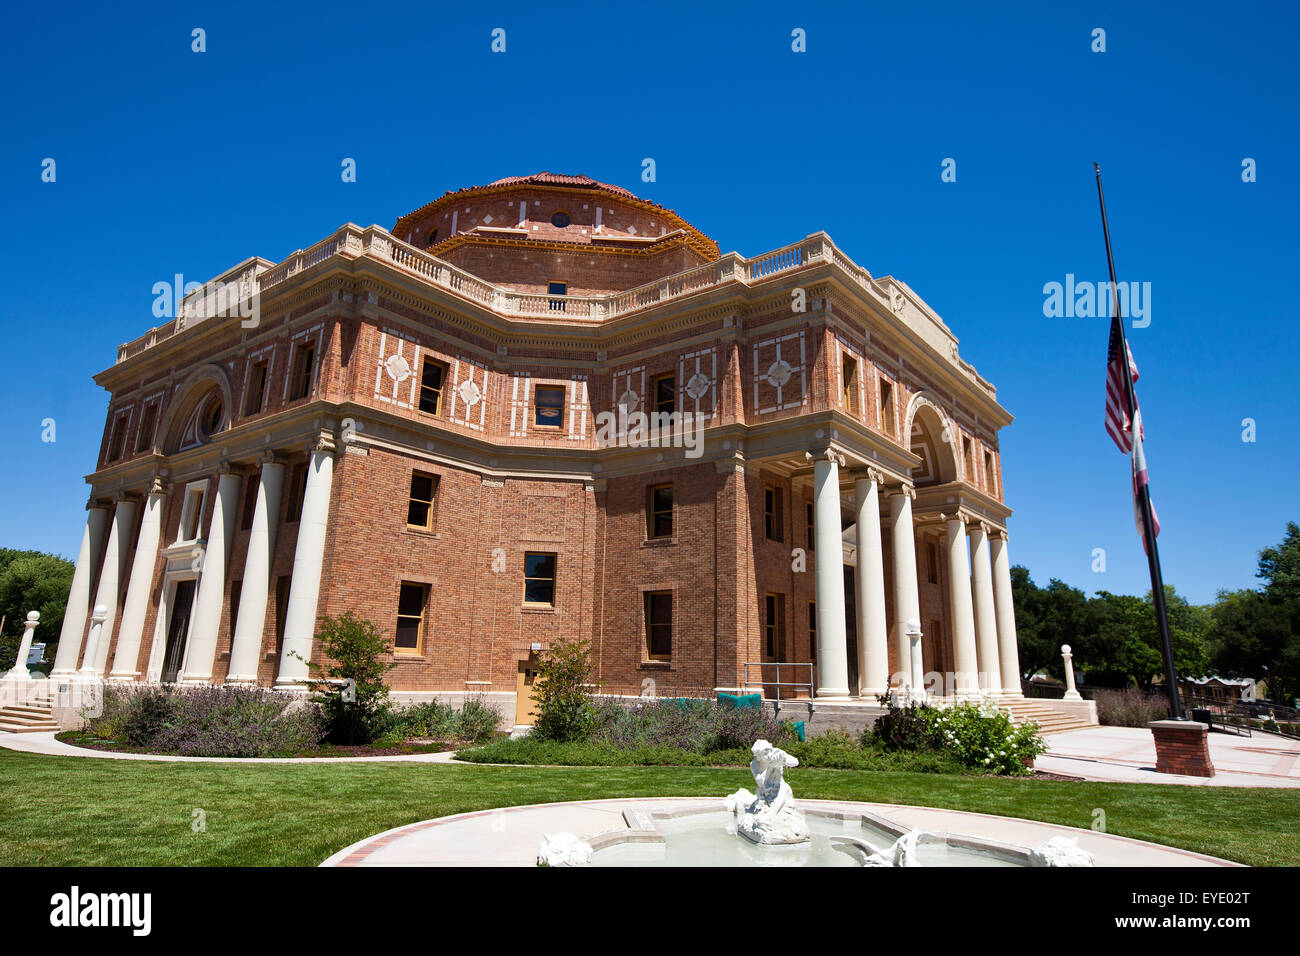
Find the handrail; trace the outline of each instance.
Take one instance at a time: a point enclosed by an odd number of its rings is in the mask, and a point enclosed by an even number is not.
[[[762,688],[775,686],[777,693],[775,700],[779,704],[781,700],[781,687],[790,687],[806,689],[809,697],[799,699],[811,702],[814,695],[814,682],[813,669],[816,664],[809,662],[758,661],[760,662],[742,662],[742,688],[747,689],[756,686]],[[782,666],[797,668],[808,667],[808,681],[781,681],[781,670]],[[762,672],[763,667],[776,667],[776,681],[764,680]],[[759,680],[755,682],[749,679],[749,667],[759,667]]]

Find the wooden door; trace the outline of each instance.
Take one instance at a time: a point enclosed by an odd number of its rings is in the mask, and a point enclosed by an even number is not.
[[[164,683],[176,682],[183,661],[196,583],[192,580],[185,580],[177,583],[173,597],[171,615],[168,629],[164,661],[161,678]]]
[[[531,657],[526,661],[520,662],[518,672],[516,692],[516,701],[515,724],[519,726],[531,726],[535,723],[536,717],[535,682],[538,675],[537,660]]]

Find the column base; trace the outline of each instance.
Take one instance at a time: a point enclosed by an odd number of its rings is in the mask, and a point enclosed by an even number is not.
[[[847,702],[852,699],[849,690],[846,686],[845,688],[818,688],[815,692],[815,700],[836,701],[842,701]]]
[[[868,698],[873,700],[882,695],[890,692],[890,688],[884,687],[878,688],[860,688],[858,694],[858,698]]]
[[[254,686],[258,686],[258,679],[256,675],[249,676],[241,675],[227,675],[224,680],[224,685]]]
[[[1068,691],[1063,694],[1063,699],[1079,701],[1084,700],[1078,691]]]
[[[277,680],[273,686],[273,690],[292,693],[305,693],[310,691],[310,687],[305,682],[292,680],[283,682]]]
[[[140,676],[138,672],[122,673],[124,672],[113,672],[105,679],[110,683],[128,683],[137,682]]]

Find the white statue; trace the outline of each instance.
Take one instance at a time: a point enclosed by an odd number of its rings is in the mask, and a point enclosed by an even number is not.
[[[727,798],[727,807],[733,812],[738,833],[754,843],[771,845],[804,843],[812,839],[804,814],[797,809],[791,788],[783,779],[784,768],[798,766],[798,760],[765,740],[757,740],[752,748],[753,759],[750,765],[756,784],[756,795],[743,788]]]
[[[919,867],[925,865],[920,862],[918,850],[921,838],[929,835],[922,831],[911,830],[899,837],[889,848],[878,852],[864,840],[854,837],[831,837],[833,848],[850,855],[863,867]]]
[[[1093,856],[1078,846],[1078,838],[1067,838],[1058,836],[1029,851],[1029,865],[1033,867],[1091,867],[1095,865]]]
[[[544,834],[538,855],[538,865],[552,867],[572,867],[589,865],[594,849],[571,832],[561,832],[554,834]]]

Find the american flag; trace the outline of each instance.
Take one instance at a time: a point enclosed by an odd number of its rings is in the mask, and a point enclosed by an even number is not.
[[[1128,410],[1127,390],[1123,377],[1124,362],[1121,358],[1121,349],[1127,358],[1128,368],[1133,384],[1139,380],[1138,370],[1123,335],[1120,319],[1117,315],[1112,317],[1108,351],[1106,381],[1105,428],[1121,452],[1127,454],[1133,451],[1132,430],[1132,418]],[[1136,405],[1136,396],[1134,392],[1134,405]]]
[[[1132,458],[1134,509],[1136,526],[1143,543],[1144,551],[1149,553],[1149,546],[1144,529],[1139,495],[1142,489],[1146,489],[1149,498],[1149,478],[1143,450],[1143,441],[1140,437],[1133,447]],[[1153,501],[1151,509],[1154,536],[1158,537],[1160,525]],[[1139,436],[1142,434],[1141,415],[1139,410],[1137,416]]]

